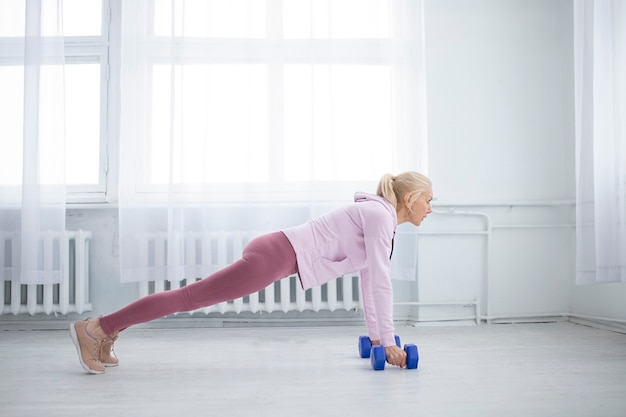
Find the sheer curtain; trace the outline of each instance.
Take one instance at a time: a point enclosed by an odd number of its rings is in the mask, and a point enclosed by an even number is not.
[[[577,193],[577,284],[605,282],[626,282],[626,6],[620,1],[589,1],[577,0],[575,4],[575,52]]]
[[[196,236],[222,230],[259,233],[299,224],[336,206],[351,202],[354,191],[373,191],[382,173],[410,170],[426,171],[426,132],[422,1],[409,0],[141,0],[122,3],[122,109],[120,157],[120,245],[122,281],[204,277],[212,271],[197,255]],[[155,235],[167,243],[158,247],[148,241]]]
[[[4,28],[9,36],[3,46],[12,51],[9,65],[2,67],[3,78],[15,84],[3,90],[2,94],[15,94],[12,100],[13,107],[2,112],[7,118],[3,125],[6,135],[1,140],[9,146],[3,147],[3,153],[12,150],[10,155],[3,155],[3,179],[9,183],[3,184],[3,194],[0,198],[0,232],[4,233],[1,247],[4,252],[5,265],[0,265],[0,278],[28,284],[47,284],[61,282],[62,265],[51,257],[52,253],[62,251],[58,236],[65,231],[65,197],[64,98],[64,42],[62,28],[62,1],[44,1],[30,0],[26,2],[7,2],[2,5],[7,15],[17,6],[25,9],[19,14],[24,20],[5,22],[9,27]],[[43,245],[47,245],[53,251],[43,251]],[[13,146],[7,142],[14,142],[20,146]]]

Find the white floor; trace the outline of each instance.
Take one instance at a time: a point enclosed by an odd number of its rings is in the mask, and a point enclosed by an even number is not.
[[[122,364],[99,376],[86,375],[79,364],[67,331],[0,331],[0,415],[8,417],[31,416],[249,416],[441,416],[485,417],[540,416],[626,416],[626,335],[564,322],[547,324],[488,325],[474,327],[404,327],[396,329],[404,341],[418,344],[420,351],[419,370],[391,368],[377,372],[370,369],[368,361],[357,357],[357,341],[361,327],[243,328],[131,329],[123,333],[115,348]]]

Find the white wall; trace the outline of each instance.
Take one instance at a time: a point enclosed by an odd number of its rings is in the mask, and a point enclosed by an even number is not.
[[[450,237],[428,236],[421,240],[420,300],[429,301],[453,296],[469,298],[477,296],[483,297],[483,312],[495,317],[567,313],[626,320],[626,284],[575,286],[575,234],[573,226],[576,207],[565,202],[575,200],[573,64],[573,6],[570,0],[425,0],[426,27],[429,149],[430,175],[434,182],[440,210],[456,209],[487,212],[493,225],[488,261],[478,262],[475,239],[487,239],[479,236]],[[443,230],[449,218],[434,218],[423,230]],[[543,228],[505,226],[510,225],[545,225]],[[513,202],[497,207],[493,205],[502,201]],[[485,281],[485,267],[488,275],[488,290]],[[474,206],[464,206],[469,202],[479,202]]]
[[[574,285],[575,245],[574,220],[574,114],[573,91],[572,0],[425,0],[429,152],[429,174],[434,182],[435,208],[441,214],[433,214],[420,229],[419,283],[395,282],[398,300],[418,299],[425,302],[481,299],[482,314],[493,318],[573,313],[626,319],[626,285],[578,287]],[[89,229],[94,232],[92,268],[94,315],[107,313],[126,304],[137,296],[136,284],[119,284],[117,242],[117,217],[115,209],[70,210],[68,227]],[[415,312],[423,320],[467,313],[465,309],[445,311],[424,307]],[[482,215],[449,215],[451,209],[461,212],[478,212]],[[489,220],[491,235],[479,234],[486,229]]]
[[[513,0],[427,0],[425,4],[429,150],[429,173],[434,183],[436,209],[479,212],[487,216],[439,216],[429,220],[423,231],[429,233],[445,230],[487,231],[487,221],[492,226],[490,235],[426,235],[420,242],[422,258],[419,294],[422,301],[442,300],[452,295],[459,299],[481,297],[482,314],[491,317],[562,314],[569,312],[569,295],[574,259],[574,169],[572,11],[571,1]],[[451,220],[458,224],[450,229]]]
[[[559,200],[574,199],[574,134],[572,5],[570,0],[426,0],[426,51],[430,174],[437,185],[435,194],[439,199],[460,201]]]

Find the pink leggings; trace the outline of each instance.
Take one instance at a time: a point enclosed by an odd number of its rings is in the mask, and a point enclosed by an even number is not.
[[[174,313],[189,311],[242,297],[261,290],[273,282],[298,272],[295,252],[287,238],[281,231],[254,238],[245,248],[241,259],[203,279],[179,289],[152,294],[142,298],[115,312],[100,318],[100,326],[108,336],[138,323],[142,323]]]

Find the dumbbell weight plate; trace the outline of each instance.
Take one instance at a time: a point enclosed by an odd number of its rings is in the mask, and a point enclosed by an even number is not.
[[[404,349],[404,350],[407,354],[407,361],[406,365],[407,369],[417,369],[418,365],[419,357],[418,349],[416,345],[412,344],[405,344]]]
[[[377,370],[384,370],[386,361],[386,354],[383,346],[377,345],[379,346],[373,346],[371,350],[371,363],[372,369]]]
[[[360,336],[359,339],[359,344],[358,346],[359,350],[359,354],[361,358],[370,358],[371,344],[370,340],[368,336]]]

